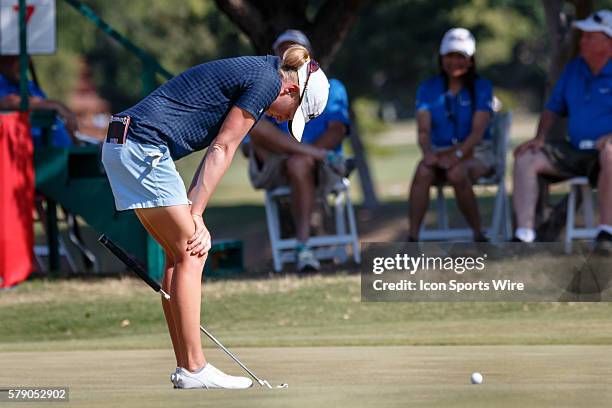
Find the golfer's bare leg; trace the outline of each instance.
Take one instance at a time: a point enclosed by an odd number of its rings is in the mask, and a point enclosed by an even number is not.
[[[286,170],[291,186],[291,206],[296,226],[296,234],[298,241],[305,243],[308,239],[310,235],[310,218],[314,207],[315,199],[315,176],[316,162],[312,157],[304,155],[291,155],[286,161]]]
[[[523,228],[534,229],[535,217],[535,213],[539,191],[538,188],[538,175],[542,174],[562,176],[561,174],[552,164],[545,154],[540,151],[535,151],[529,150],[515,158],[513,173],[513,205],[516,217],[517,228]]]
[[[414,175],[409,194],[409,233],[411,238],[418,240],[421,225],[429,204],[429,191],[431,186],[435,180],[435,169],[426,165],[421,161],[418,165]]]
[[[172,304],[168,302],[162,295],[161,300],[164,313],[176,358],[177,367],[183,367],[186,363],[185,352],[179,339],[178,331],[171,308]],[[145,228],[164,249],[165,253],[165,259],[164,272],[162,282],[162,288],[166,293],[170,293],[171,283],[173,277],[174,267],[174,259],[171,251],[167,245],[148,223],[146,219],[138,217]],[[135,214],[138,216],[138,209]]]
[[[608,225],[612,225],[612,143],[607,143],[599,154],[600,171],[598,181],[598,206],[600,213],[600,224]]]
[[[191,256],[186,250],[188,241],[194,233],[195,228],[188,205],[161,207],[138,210],[140,218],[145,220],[168,247],[174,257],[174,268],[170,284],[171,302],[171,311],[177,328],[178,340],[183,346],[186,360],[182,367],[192,371],[198,370],[207,363],[201,350],[200,329],[201,283],[202,270],[206,257]]]

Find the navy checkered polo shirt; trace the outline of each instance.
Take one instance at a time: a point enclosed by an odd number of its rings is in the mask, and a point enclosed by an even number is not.
[[[162,85],[135,105],[119,114],[131,116],[129,135],[131,139],[144,144],[167,145],[174,160],[207,147],[217,135],[232,106],[238,106],[251,114],[257,121],[280,93],[281,81],[278,71],[280,59],[274,56],[247,56],[209,62],[191,68]]]

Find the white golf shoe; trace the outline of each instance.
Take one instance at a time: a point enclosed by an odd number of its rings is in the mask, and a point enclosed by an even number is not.
[[[252,386],[252,380],[246,377],[232,376],[224,373],[216,368],[208,362],[205,367],[195,374],[183,368],[178,368],[174,375],[174,383],[176,388],[187,389],[201,388],[204,389],[246,389]]]
[[[170,375],[170,380],[173,385],[173,388],[178,388],[177,383],[177,378],[179,371],[179,367],[177,367],[174,372],[173,371]]]

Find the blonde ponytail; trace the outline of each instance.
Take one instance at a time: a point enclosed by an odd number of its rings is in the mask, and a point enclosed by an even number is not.
[[[284,52],[279,72],[283,80],[289,80],[296,83],[298,82],[297,70],[310,59],[309,51],[304,47],[300,45],[292,45]]]

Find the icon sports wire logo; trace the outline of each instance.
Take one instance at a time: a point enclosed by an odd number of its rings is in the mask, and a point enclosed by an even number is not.
[[[402,272],[407,272],[413,275],[420,271],[451,271],[460,275],[467,271],[482,271],[485,267],[486,254],[479,257],[456,257],[426,256],[425,254],[415,257],[405,254],[396,254],[395,256],[389,257],[376,257],[372,258],[372,273],[379,275],[387,271]]]

